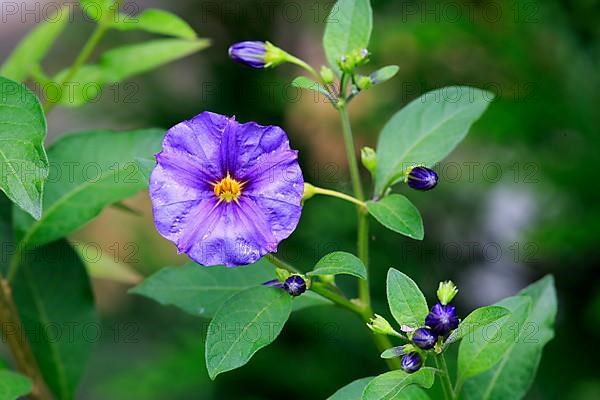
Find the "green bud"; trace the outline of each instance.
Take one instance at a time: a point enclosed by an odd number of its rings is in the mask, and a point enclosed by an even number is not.
[[[370,54],[368,50],[369,49],[364,48],[362,49],[357,49],[353,50],[352,55],[354,66],[360,66],[366,64],[370,61],[369,58]]]
[[[361,150],[361,161],[363,166],[372,174],[374,174],[376,169],[377,164],[376,153],[374,149],[370,147],[363,147]]]
[[[283,50],[269,42],[265,42],[265,53],[264,57],[265,63],[265,68],[275,67],[283,63],[290,61],[293,57]]]
[[[374,314],[374,315],[367,324],[368,328],[377,334],[388,335],[398,335],[396,331],[392,327],[387,320],[378,314]]]
[[[356,80],[357,87],[361,90],[366,90],[370,88],[373,84],[373,83],[370,77],[359,75]]]
[[[444,282],[440,282],[437,292],[437,296],[439,300],[442,305],[446,305],[452,301],[452,300],[458,292],[458,290],[452,281],[446,281]]]
[[[328,84],[334,83],[333,82],[334,78],[334,74],[332,70],[326,66],[322,66],[320,71],[320,75],[324,82]]]

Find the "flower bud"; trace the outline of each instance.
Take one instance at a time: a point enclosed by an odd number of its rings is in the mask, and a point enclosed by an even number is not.
[[[372,174],[374,174],[376,169],[377,163],[376,153],[374,149],[370,147],[363,147],[361,150],[361,161],[363,166]]]
[[[283,284],[283,289],[287,291],[290,295],[294,296],[298,296],[304,293],[307,288],[307,284],[305,280],[302,276],[298,275],[292,275],[287,278]]]
[[[229,49],[229,55],[231,59],[246,65],[250,67],[259,69],[273,67],[274,67],[289,60],[289,54],[269,42],[255,41],[243,41],[232,45]]]
[[[367,48],[362,48],[364,49],[354,50],[352,53],[353,60],[355,66],[360,66],[365,64],[369,62],[369,59],[370,53]]]
[[[393,335],[397,334],[395,331],[386,319],[378,314],[374,314],[374,315],[367,324],[368,328],[372,330],[375,334],[389,335]]]
[[[438,303],[432,307],[430,312],[425,319],[425,325],[430,328],[433,333],[439,336],[444,336],[453,330],[457,328],[459,324],[459,320],[457,316],[455,307],[448,305],[443,305]]]
[[[436,172],[429,168],[420,166],[411,168],[409,172],[407,178],[407,182],[410,187],[417,190],[426,191],[434,188],[437,184],[438,180],[438,176]]]
[[[320,75],[324,82],[328,84],[334,83],[333,82],[334,78],[334,74],[332,70],[326,66],[322,66],[320,71]]]
[[[422,366],[423,362],[422,358],[420,354],[416,352],[411,352],[403,357],[401,361],[401,367],[405,372],[409,373],[413,373],[419,370]]]
[[[439,300],[442,305],[446,305],[452,301],[455,296],[458,292],[458,289],[452,281],[446,281],[444,282],[440,282],[438,287],[437,294]]]
[[[432,333],[430,329],[426,328],[419,328],[413,333],[412,340],[415,345],[424,350],[428,350],[433,348],[437,340],[437,336]]]
[[[359,89],[362,90],[366,90],[370,88],[373,84],[370,77],[359,75],[356,80],[356,84]]]

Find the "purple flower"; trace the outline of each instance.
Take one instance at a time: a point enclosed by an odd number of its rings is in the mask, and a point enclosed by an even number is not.
[[[259,125],[253,122],[241,124],[228,117],[208,112],[204,112],[171,128],[166,134],[161,152],[156,155],[157,165],[151,176],[149,189],[152,202],[155,224],[160,234],[177,245],[178,250],[200,264],[207,266],[218,265],[235,266],[253,263],[268,252],[275,252],[280,241],[286,238],[294,231],[300,218],[303,189],[303,176],[297,161],[297,152],[290,149],[286,134],[280,127]]]
[[[412,338],[413,343],[420,348],[426,350],[433,348],[437,339],[436,335],[435,335],[427,328],[420,328],[414,331]]]
[[[405,372],[409,373],[413,373],[417,371],[421,368],[422,364],[422,358],[419,353],[415,352],[411,352],[403,357],[401,361],[401,367]]]
[[[267,63],[265,60],[266,50],[266,43],[261,41],[245,41],[236,43],[229,47],[229,56],[233,60],[257,69],[264,68]]]
[[[425,320],[425,325],[429,327],[433,333],[439,336],[443,336],[447,334],[452,330],[456,329],[459,324],[459,320],[457,316],[455,307],[450,305],[443,305],[437,302],[431,309]]]
[[[286,279],[283,285],[284,290],[286,290],[290,295],[294,296],[298,296],[305,292],[307,287],[306,282],[301,276],[297,275],[292,275]]]
[[[438,176],[436,172],[431,169],[424,167],[415,167],[410,170],[407,180],[409,187],[417,190],[426,191],[434,188],[437,184],[438,180]]]

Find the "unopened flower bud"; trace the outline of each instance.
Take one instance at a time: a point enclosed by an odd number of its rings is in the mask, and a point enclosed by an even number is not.
[[[302,276],[298,275],[292,275],[287,278],[283,284],[283,289],[287,291],[290,295],[294,296],[298,296],[304,293],[307,288],[307,284],[305,280]]]
[[[459,321],[455,307],[448,305],[443,305],[438,303],[432,307],[430,312],[425,319],[425,325],[429,327],[433,333],[439,336],[444,336],[458,327]]]
[[[423,362],[422,358],[420,354],[416,352],[411,352],[403,357],[401,361],[401,367],[405,372],[409,373],[413,373],[419,370],[422,366]]]
[[[376,153],[374,149],[366,146],[361,149],[361,161],[363,166],[372,174],[374,174],[377,166],[377,162]]]
[[[436,172],[429,168],[421,166],[411,168],[407,176],[407,182],[410,187],[417,190],[426,191],[434,188],[437,184],[438,180],[438,176]]]
[[[390,335],[395,335],[397,334],[390,324],[385,318],[375,313],[374,315],[367,324],[368,328],[372,330],[375,334]]]
[[[430,329],[426,328],[420,328],[415,330],[412,338],[413,343],[421,349],[428,350],[433,348],[437,340],[437,336],[432,333]]]
[[[229,49],[229,55],[233,60],[241,63],[253,68],[265,68],[274,67],[283,63],[289,60],[289,54],[269,42],[255,41],[243,41],[232,45]]]
[[[458,289],[452,281],[447,281],[443,282],[440,282],[437,292],[437,296],[439,300],[442,305],[446,305],[452,301],[455,296],[458,292]]]
[[[366,90],[370,88],[373,84],[370,77],[366,76],[359,75],[356,80],[356,84],[359,89],[362,90]]]
[[[320,75],[324,82],[328,84],[334,83],[333,82],[334,78],[334,74],[332,70],[326,66],[322,66],[320,71]]]

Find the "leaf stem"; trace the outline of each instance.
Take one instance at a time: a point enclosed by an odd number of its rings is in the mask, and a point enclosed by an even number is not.
[[[30,398],[36,400],[47,400],[52,398],[49,390],[40,371],[32,351],[24,330],[18,313],[12,297],[12,292],[6,280],[0,274],[0,326],[2,327],[3,337],[10,349],[18,369],[20,371],[32,380],[33,386]]]
[[[323,79],[314,69],[313,67],[308,64],[304,61],[292,55],[288,54],[288,61],[304,69],[312,75],[316,79],[318,83],[320,83],[329,94],[330,95],[329,99],[335,106],[336,95],[330,90],[329,86]]]
[[[450,400],[455,398],[454,392],[451,381],[448,368],[443,354],[436,354],[435,357],[436,367],[442,371],[441,377],[442,383],[442,388],[444,393],[444,397],[446,400]]]
[[[266,253],[265,258],[278,268],[286,270],[292,273],[301,273],[299,270],[288,263],[278,258],[278,257],[271,253]]]

